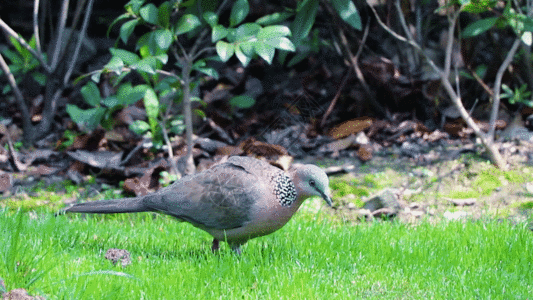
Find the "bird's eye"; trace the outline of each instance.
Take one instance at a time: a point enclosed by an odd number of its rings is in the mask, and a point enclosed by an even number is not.
[[[310,186],[314,187],[316,184],[314,180],[310,180],[309,183]]]

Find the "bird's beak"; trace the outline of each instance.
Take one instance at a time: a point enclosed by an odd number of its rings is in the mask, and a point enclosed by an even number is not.
[[[325,194],[324,192],[320,192],[320,193],[322,197],[329,206],[332,207],[333,205],[329,190],[329,189],[325,191]]]

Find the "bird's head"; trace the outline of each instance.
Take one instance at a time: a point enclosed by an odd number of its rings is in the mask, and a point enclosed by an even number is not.
[[[324,199],[326,203],[330,206],[332,206],[332,202],[330,194],[329,185],[329,180],[325,172],[320,168],[314,165],[308,165],[294,164],[291,168],[292,177],[299,197],[303,197],[305,198],[313,196],[318,196]]]

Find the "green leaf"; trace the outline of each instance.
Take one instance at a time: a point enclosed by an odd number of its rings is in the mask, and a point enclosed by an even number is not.
[[[297,42],[307,37],[315,21],[315,18],[318,10],[319,4],[318,0],[304,0],[300,6],[296,15],[295,19],[292,23],[291,33],[292,31],[294,41]]]
[[[102,104],[109,108],[112,108],[120,104],[121,104],[118,98],[119,97],[114,96],[110,96],[102,100]]]
[[[287,38],[283,37],[278,37],[280,38],[275,38],[266,40],[265,43],[278,49],[283,50],[295,52],[295,47],[293,43]]]
[[[201,26],[201,23],[199,19],[194,15],[190,14],[186,14],[182,16],[178,22],[175,33],[176,35],[180,35],[189,32],[193,30],[199,26]]]
[[[94,108],[85,110],[81,109],[75,105],[67,104],[66,110],[69,115],[74,122],[83,130],[90,131],[94,130],[101,122],[106,110],[105,108],[101,107]]]
[[[473,13],[477,13],[488,12],[488,11],[496,6],[498,2],[497,0],[461,0],[459,5],[462,5],[461,10],[463,12]]]
[[[203,15],[204,20],[213,28],[214,27],[218,24],[218,15],[213,12],[209,11],[207,13],[206,11]]]
[[[239,44],[239,47],[245,55],[251,57],[255,54],[254,47],[255,42],[243,42]]]
[[[101,71],[97,72],[93,74],[92,73],[91,80],[95,82],[99,82],[100,80],[101,75]]]
[[[228,35],[229,31],[227,28],[222,25],[215,25],[217,26],[213,27],[212,34],[212,39],[211,39],[213,43],[218,41],[224,38]]]
[[[275,24],[279,24],[294,15],[290,12],[277,12],[272,14],[264,16],[256,20],[255,23],[260,24],[258,25],[266,26]]]
[[[158,124],[157,121],[157,117],[159,113],[159,102],[157,96],[155,92],[152,88],[148,88],[144,96],[144,104],[151,130],[154,135],[155,135]]]
[[[239,95],[241,96],[236,96],[230,99],[229,101],[230,105],[236,107],[244,109],[252,107],[254,104],[255,106],[255,99],[250,96],[246,95]]]
[[[360,30],[362,29],[361,19],[356,7],[352,1],[353,0],[330,0],[333,6],[343,20],[355,29]]]
[[[31,75],[36,82],[41,86],[43,86],[45,85],[47,80],[47,76],[45,74],[38,72],[32,72]]]
[[[100,106],[101,99],[100,92],[98,88],[94,82],[90,81],[86,84],[86,85],[81,88],[81,93],[86,103],[94,107]]]
[[[159,61],[163,64],[166,64],[168,61],[168,55],[166,54],[162,54],[154,56],[155,59]]]
[[[247,0],[237,0],[234,4],[231,11],[230,18],[230,27],[234,27],[240,23],[245,19],[249,12],[249,4]]]
[[[255,36],[260,32],[261,28],[261,26],[257,24],[253,23],[245,23],[240,26],[236,29],[232,31],[230,35],[232,36],[231,39],[235,41],[245,41],[250,40],[257,37]],[[227,39],[231,41],[229,37]]]
[[[290,30],[287,26],[279,25],[275,25],[271,26],[268,26],[260,29],[259,33],[257,34],[257,38],[260,39],[265,39],[279,37],[285,36],[289,36],[291,35],[291,31]]]
[[[259,41],[254,43],[254,46],[255,52],[269,64],[271,64],[274,56],[275,54],[275,48],[272,46],[265,43]]]
[[[131,13],[136,15],[139,14],[140,7],[144,4],[145,0],[130,0],[125,6],[126,11],[131,12]]]
[[[144,96],[144,104],[146,111],[148,117],[151,118],[156,119],[159,113],[159,102],[157,96],[155,92],[152,88],[147,88],[145,93]]]
[[[126,22],[121,26],[120,33],[120,37],[124,44],[127,44],[127,42],[130,36],[133,32],[135,28],[139,21],[138,19],[134,19],[136,20],[131,20],[127,22]]]
[[[498,17],[489,17],[491,18],[487,18],[476,21],[470,24],[463,30],[462,34],[463,38],[467,38],[476,36],[485,32],[495,25],[495,24],[498,19]]]
[[[206,116],[205,112],[199,109],[193,109],[193,113],[198,116],[204,120],[205,120]]]
[[[158,18],[158,10],[154,4],[150,3],[142,7],[139,12],[142,19],[148,23],[155,25],[157,24]]]
[[[190,98],[192,104],[192,102],[198,102],[204,107],[208,106],[207,105],[207,103],[202,100],[202,99],[198,97],[194,97],[194,96]]]
[[[165,29],[161,29],[153,32],[153,38],[154,38],[157,45],[160,49],[166,51],[170,46],[173,40],[173,36],[171,32],[169,30]]]
[[[140,59],[138,55],[134,53],[121,49],[115,48],[111,48],[109,49],[112,55],[119,58],[127,65],[129,65],[137,63]]]
[[[136,70],[145,72],[149,74],[155,74],[156,64],[156,59],[153,57],[147,57],[132,65],[131,64],[131,68]]]
[[[158,10],[158,24],[164,28],[168,28],[170,24],[169,22],[170,20],[170,15],[172,11],[172,7],[168,1],[164,1],[159,7]]]
[[[224,62],[228,61],[233,55],[235,51],[235,46],[226,42],[222,41],[218,41],[216,44],[216,49],[217,53],[222,60]]]
[[[199,60],[193,64],[192,69],[200,72],[214,78],[214,79],[218,79],[219,78],[219,74],[218,73],[214,68],[208,67],[207,66],[205,59],[200,59],[202,60]]]
[[[150,130],[150,125],[144,121],[140,120],[137,120],[130,124],[129,129],[135,133],[139,135],[141,135],[147,131]]]
[[[120,86],[117,92],[117,96],[120,104],[127,106],[131,105],[143,98],[146,92],[149,87],[146,85],[139,85],[132,87],[131,83],[125,83]]]
[[[119,76],[122,71],[123,66],[124,68],[124,63],[122,59],[117,56],[112,56],[111,60],[104,66],[104,68],[117,74]]]
[[[250,56],[245,53],[244,53],[239,44],[235,49],[235,54],[239,60],[240,60],[243,65],[243,66],[247,66],[250,61],[251,61],[252,57],[253,56]]]
[[[126,19],[130,18],[130,15],[128,13],[124,13],[118,17],[110,24],[106,33],[106,37],[109,37],[109,32],[110,34],[111,30],[116,23],[124,19]]]

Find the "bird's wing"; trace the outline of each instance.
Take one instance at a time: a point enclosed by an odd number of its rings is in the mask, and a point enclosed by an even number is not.
[[[250,221],[250,214],[255,203],[262,200],[268,193],[265,182],[241,166],[227,162],[216,166],[203,172],[184,178],[168,187],[144,198],[142,203],[148,208],[168,214],[198,226],[219,229],[230,229],[240,227]]]

